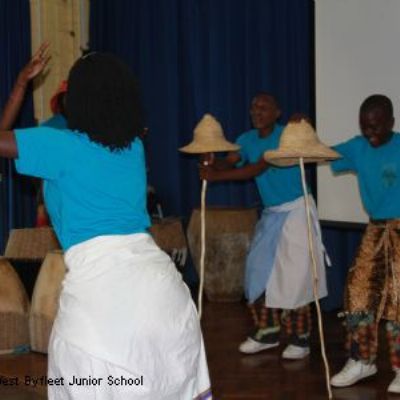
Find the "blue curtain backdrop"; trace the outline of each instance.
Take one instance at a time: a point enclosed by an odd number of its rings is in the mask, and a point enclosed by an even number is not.
[[[365,229],[365,225],[353,226],[348,226],[335,223],[322,223],[322,233],[324,244],[328,252],[332,265],[326,269],[328,289],[328,297],[324,298],[321,303],[324,310],[328,311],[342,308],[344,289],[347,277],[348,270],[353,260]]]
[[[147,140],[149,181],[156,189],[167,214],[187,216],[200,201],[200,187],[197,170],[197,158],[179,154],[178,148],[192,141],[194,127],[205,113],[210,112],[220,120],[228,139],[233,140],[242,132],[250,128],[249,106],[252,96],[263,89],[276,95],[281,104],[283,113],[282,123],[294,112],[312,113],[313,101],[312,56],[313,4],[311,0],[158,0],[97,0],[91,2],[90,25],[90,46],[92,50],[109,51],[121,57],[133,68],[140,80],[146,109],[149,132]],[[259,202],[253,183],[220,183],[209,185],[207,204],[251,206]]]
[[[197,174],[197,159],[179,153],[177,148],[192,141],[194,126],[207,111],[213,114],[220,120],[228,139],[233,140],[242,132],[250,128],[248,108],[252,96],[259,91],[269,91],[278,98],[283,112],[282,123],[294,112],[302,112],[314,116],[314,58],[313,35],[314,27],[313,0],[174,0],[97,0],[91,2],[90,25],[90,41],[92,50],[108,51],[118,55],[131,65],[141,82],[149,129],[147,141],[149,180],[156,189],[167,213],[188,217],[194,207],[199,206],[200,186]],[[324,310],[338,309],[342,304],[343,289],[348,267],[354,254],[360,238],[360,232],[329,227],[323,229],[325,243],[334,265],[328,272],[329,297],[323,301]],[[260,204],[254,185],[250,183],[221,183],[209,185],[207,204],[245,206]],[[310,169],[309,184],[313,184],[314,170]],[[194,276],[189,274],[185,280],[194,281]]]
[[[212,112],[221,122],[228,139],[233,140],[243,131],[250,128],[248,109],[251,98],[258,91],[265,90],[275,94],[281,103],[283,124],[292,112],[304,112],[313,116],[314,93],[313,60],[313,0],[97,0],[91,2],[91,45],[93,49],[113,52],[127,61],[140,77],[149,128],[147,141],[149,180],[155,187],[162,201],[166,213],[188,217],[193,207],[198,206],[200,195],[200,185],[197,175],[196,158],[180,154],[177,149],[191,141],[195,125],[205,112]],[[30,24],[28,0],[0,0],[0,54],[3,61],[0,67],[0,107],[4,106],[18,72],[30,57]],[[0,197],[2,213],[0,228],[0,245],[3,250],[10,228],[32,226],[34,219],[34,190],[30,180],[16,175],[12,163],[1,159]],[[361,237],[361,231],[329,226],[323,229],[324,240],[334,265],[328,272],[330,295],[324,302],[325,310],[341,307],[343,289],[348,267]],[[259,203],[253,183],[223,183],[209,185],[207,204],[250,206]],[[30,126],[34,124],[31,94],[29,92],[17,126]]]
[[[3,109],[18,73],[30,58],[31,51],[30,30],[30,21],[29,0],[0,0],[0,57],[2,61],[0,65],[0,109]],[[0,183],[1,216],[0,233],[0,246],[3,250],[10,229],[14,227],[24,227],[33,225],[35,197],[32,181],[28,178],[17,176],[12,162],[0,158],[2,179]],[[30,90],[15,127],[34,126],[32,96]]]

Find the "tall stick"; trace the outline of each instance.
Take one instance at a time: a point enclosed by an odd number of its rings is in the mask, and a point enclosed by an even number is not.
[[[308,233],[309,251],[311,256],[312,262],[313,288],[313,293],[317,311],[318,319],[318,323],[319,333],[321,345],[321,352],[324,363],[325,369],[326,384],[327,388],[329,400],[333,398],[330,383],[330,375],[329,366],[326,354],[323,327],[323,323],[321,313],[320,305],[318,295],[318,277],[317,266],[314,251],[312,229],[310,213],[308,194],[306,186],[304,163],[302,156],[300,162],[301,175],[303,191],[305,202],[306,212],[308,228]]]
[[[205,234],[206,230],[205,209],[206,196],[207,186],[207,180],[202,180],[201,204],[201,241],[200,264],[200,278],[198,298],[198,311],[199,319],[201,319],[202,313],[203,292],[204,282],[205,260]]]

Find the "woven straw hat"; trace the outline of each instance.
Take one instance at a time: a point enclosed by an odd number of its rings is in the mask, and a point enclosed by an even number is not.
[[[280,166],[290,166],[299,164],[299,158],[303,158],[304,163],[318,163],[337,159],[341,157],[338,153],[325,145],[320,141],[314,129],[306,120],[303,119],[299,122],[291,122],[287,124],[281,135],[279,147],[277,150],[266,151],[264,154],[264,158],[268,163]]]
[[[180,151],[193,154],[200,153],[216,152],[235,151],[241,147],[226,140],[220,123],[210,114],[205,114],[195,128],[193,141],[189,144],[179,149]]]

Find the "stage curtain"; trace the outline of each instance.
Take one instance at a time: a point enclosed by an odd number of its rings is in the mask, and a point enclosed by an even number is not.
[[[0,5],[0,57],[2,61],[0,67],[0,109],[3,109],[15,80],[20,70],[29,59],[31,54],[29,0],[1,0]],[[33,222],[35,213],[34,206],[34,189],[30,179],[17,175],[12,161],[0,159],[1,172],[0,193],[1,208],[0,239],[0,246],[3,251],[10,229],[16,227],[30,226]],[[31,90],[29,90],[15,127],[34,126],[32,98]]]
[[[289,115],[294,112],[312,113],[313,107],[313,44],[313,2],[308,0],[165,0],[95,0],[90,4],[90,46],[93,50],[108,51],[118,55],[130,65],[140,79],[149,130],[146,141],[149,181],[156,189],[167,214],[188,216],[193,208],[200,204],[200,184],[197,171],[197,157],[180,154],[178,148],[192,141],[194,127],[205,113],[211,113],[221,122],[227,138],[232,141],[243,131],[250,129],[249,106],[252,96],[259,91],[268,91],[276,95],[282,107],[282,123],[286,122]],[[209,205],[248,206],[259,204],[254,185],[249,183],[210,183],[207,200]]]

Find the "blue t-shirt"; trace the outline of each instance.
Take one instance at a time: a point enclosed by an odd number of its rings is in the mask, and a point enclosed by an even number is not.
[[[358,181],[361,198],[367,213],[371,218],[376,220],[400,218],[400,134],[394,133],[390,141],[376,148],[372,147],[366,139],[362,136],[356,136],[348,141],[333,147],[344,157],[331,163],[331,167],[334,172],[352,171],[356,173]]]
[[[255,177],[256,184],[263,203],[265,207],[276,206],[294,200],[303,195],[301,183],[301,176],[299,166],[289,167],[279,167],[269,166],[264,172]],[[241,161],[238,166],[248,163],[254,163],[258,162],[266,150],[274,150],[278,148],[280,139],[283,129],[281,125],[276,124],[272,133],[264,138],[259,136],[258,130],[254,129],[244,133],[237,138],[236,143],[241,146],[239,152],[241,157]]]
[[[118,152],[113,152],[105,147],[90,141],[87,135],[69,130],[61,130],[44,127],[15,130],[19,158],[15,160],[16,169],[19,173],[44,179],[44,198],[55,231],[64,250],[76,244],[100,235],[128,234],[145,232],[150,223],[146,208],[146,180],[144,151],[141,139],[135,139],[129,148]]]
[[[49,127],[63,130],[67,128],[67,121],[63,115],[59,113],[55,114],[51,117],[40,124],[40,126],[45,127]]]

